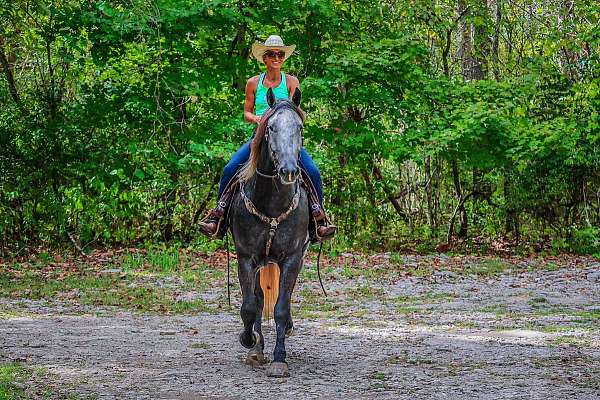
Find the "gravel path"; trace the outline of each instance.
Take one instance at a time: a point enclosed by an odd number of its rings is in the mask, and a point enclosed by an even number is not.
[[[240,399],[244,398],[277,399],[550,399],[600,399],[600,263],[561,267],[554,271],[540,270],[482,277],[458,275],[442,271],[429,278],[412,277],[368,282],[360,279],[328,281],[328,287],[335,295],[324,301],[325,305],[310,317],[302,311],[303,304],[315,300],[306,294],[317,294],[318,286],[312,282],[300,282],[293,312],[306,318],[295,318],[296,334],[286,341],[291,378],[279,379],[266,378],[264,368],[253,369],[243,363],[246,352],[236,341],[242,325],[235,310],[189,316],[143,315],[104,309],[49,307],[30,301],[0,300],[0,306],[18,308],[18,314],[0,319],[0,361],[16,360],[30,366],[47,368],[45,385],[53,387],[57,398],[75,395],[84,398],[113,399]],[[274,347],[273,326],[264,328],[269,352]]]

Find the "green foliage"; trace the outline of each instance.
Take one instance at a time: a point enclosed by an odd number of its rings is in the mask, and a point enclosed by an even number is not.
[[[600,252],[600,229],[592,226],[581,229],[574,228],[570,235],[569,245],[570,249],[579,254],[592,254]]]
[[[86,250],[93,245],[194,241],[197,235],[194,225],[213,202],[221,170],[233,152],[250,136],[252,127],[242,121],[245,80],[260,71],[260,65],[248,55],[253,40],[275,33],[297,46],[297,54],[286,62],[286,71],[300,77],[306,112],[305,145],[323,172],[327,205],[341,231],[333,250],[341,252],[348,248],[404,248],[431,251],[445,236],[459,198],[465,198],[466,234],[489,239],[502,235],[537,240],[552,235],[554,251],[597,252],[600,221],[597,190],[600,185],[600,94],[597,18],[593,2],[582,0],[566,11],[558,2],[536,7],[540,15],[532,19],[528,0],[507,4],[499,21],[486,2],[471,0],[460,3],[454,1],[404,0],[378,4],[361,0],[344,2],[325,0],[265,2],[251,6],[243,2],[171,0],[11,2],[0,0],[0,51],[10,67],[0,66],[0,246],[3,255],[25,246],[76,241]],[[559,25],[543,23],[549,19],[562,21]]]

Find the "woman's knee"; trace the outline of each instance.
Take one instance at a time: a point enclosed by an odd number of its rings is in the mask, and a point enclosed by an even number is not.
[[[239,162],[235,162],[234,163],[235,159],[232,159],[224,166],[222,176],[233,176],[238,168],[239,168]]]
[[[226,164],[223,171],[223,175],[229,176],[233,176],[242,165],[249,159],[250,153],[250,148],[249,146],[250,142],[245,142],[240,148],[233,156],[231,160]]]
[[[302,165],[302,167],[310,174],[308,175],[313,175],[320,176],[320,172],[318,168],[310,156],[303,147],[300,156],[300,161]]]

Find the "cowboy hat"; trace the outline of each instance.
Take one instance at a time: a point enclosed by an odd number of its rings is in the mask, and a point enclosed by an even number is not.
[[[285,46],[281,37],[277,35],[271,35],[265,40],[264,44],[257,41],[253,43],[252,48],[252,54],[259,62],[263,63],[263,56],[266,51],[272,49],[279,49],[285,52],[284,60],[291,56],[297,45],[291,45]]]

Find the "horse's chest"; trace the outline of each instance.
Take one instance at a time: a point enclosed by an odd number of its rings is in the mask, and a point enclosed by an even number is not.
[[[269,248],[269,256],[276,256],[284,254],[288,254],[302,249],[307,239],[308,233],[308,222],[309,218],[307,201],[305,196],[301,196],[298,207],[283,220],[277,224],[271,225],[261,220],[256,216],[250,213],[246,208],[243,201],[236,199],[232,212],[231,219],[231,227],[235,243],[238,248],[253,254],[261,254],[266,255],[266,249]]]

